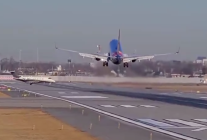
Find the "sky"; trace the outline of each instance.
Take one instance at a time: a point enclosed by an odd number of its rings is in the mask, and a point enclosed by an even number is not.
[[[37,47],[38,51],[39,61],[50,61],[67,62],[67,59],[72,59],[73,62],[82,62],[89,61],[80,57],[76,54],[65,52],[55,50],[55,42],[58,47],[75,50],[80,52],[97,53],[97,45],[101,45],[103,52],[109,52],[109,43],[111,39],[118,38],[118,30],[121,29],[121,42],[124,53],[130,54],[147,55],[162,53],[174,52],[181,46],[181,53],[176,56],[163,56],[156,59],[191,60],[195,60],[197,56],[207,56],[207,15],[206,0],[145,0],[58,0],[0,0],[0,58],[9,57],[13,57],[18,60],[21,52],[21,59],[26,62],[37,61]]]

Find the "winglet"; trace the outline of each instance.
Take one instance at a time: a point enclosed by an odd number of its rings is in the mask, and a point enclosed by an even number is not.
[[[20,76],[15,73],[15,71],[12,71],[10,72],[13,77],[15,78],[19,78]]]
[[[101,46],[99,45],[97,45],[98,51],[97,53],[100,53],[101,51]]]
[[[177,52],[176,53],[177,55],[180,51],[180,47],[179,47]]]
[[[56,47],[56,42],[55,44],[55,48],[58,49],[58,47]]]
[[[117,48],[117,52],[121,51],[120,50],[120,30],[119,28],[118,41]]]

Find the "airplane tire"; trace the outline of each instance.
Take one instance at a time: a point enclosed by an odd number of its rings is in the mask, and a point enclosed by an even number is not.
[[[128,67],[128,63],[124,63],[123,65],[124,67]]]
[[[106,62],[106,66],[108,67],[108,62]]]
[[[103,62],[103,66],[105,66],[105,62]]]

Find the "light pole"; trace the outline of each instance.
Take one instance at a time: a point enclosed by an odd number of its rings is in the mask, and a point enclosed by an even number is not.
[[[37,54],[36,58],[37,56],[36,69],[36,73],[38,76],[38,72],[39,60],[39,49],[37,47],[37,52],[36,56]]]
[[[69,68],[68,69],[68,73],[71,75],[70,69],[71,59],[68,59]]]
[[[2,58],[0,61],[0,73],[2,70],[1,66],[2,64]]]
[[[21,71],[21,58],[22,60],[21,55],[22,50],[20,50],[19,53],[19,67]]]
[[[0,60],[0,73],[2,70],[2,62],[6,60],[8,58],[3,58],[1,59]]]

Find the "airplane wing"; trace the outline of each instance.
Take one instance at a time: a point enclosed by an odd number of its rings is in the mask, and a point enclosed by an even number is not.
[[[44,83],[46,81],[30,81],[28,82],[31,86],[33,84]]]
[[[30,81],[29,83],[35,84],[38,83],[43,83],[45,81]]]
[[[98,54],[91,54],[83,53],[79,53],[80,56],[85,57],[92,58],[93,59],[97,59],[97,58],[101,60],[102,61],[107,61],[107,58],[110,56],[105,56]]]
[[[138,60],[138,61],[151,59],[157,56],[170,55],[174,54],[178,54],[180,50],[180,47],[177,52],[173,53],[158,54],[146,56],[136,56],[124,57],[123,59],[123,63],[129,62],[133,61]]]
[[[71,52],[80,53],[80,52],[72,50],[65,49],[56,47],[55,48],[59,50]]]
[[[77,51],[65,49],[60,48],[56,47],[55,48],[59,50],[71,52],[76,53],[78,53],[80,56],[94,59],[100,59],[102,61],[107,61],[107,58],[112,56],[105,56],[100,54],[96,54],[82,53]]]

